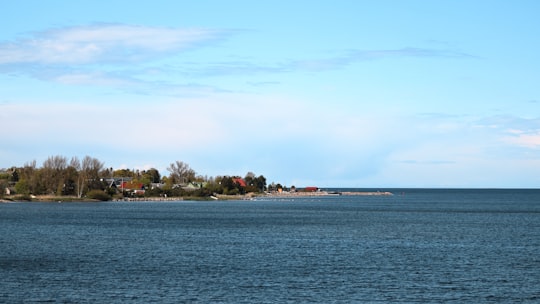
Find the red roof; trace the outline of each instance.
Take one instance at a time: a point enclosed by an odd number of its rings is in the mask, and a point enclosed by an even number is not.
[[[124,182],[123,183],[122,181],[121,188],[121,189],[136,190],[142,190],[144,186],[143,183]]]
[[[241,178],[233,178],[233,181],[238,184],[242,187],[246,187],[246,182]]]

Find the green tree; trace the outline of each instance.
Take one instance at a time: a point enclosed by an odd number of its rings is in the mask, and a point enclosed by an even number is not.
[[[246,183],[246,192],[262,192],[265,190],[266,186],[266,179],[265,177],[261,175],[257,177],[252,172],[248,172],[248,173],[244,179]]]
[[[65,195],[76,195],[77,193],[77,185],[79,174],[78,169],[77,171],[76,167],[70,165],[65,169],[64,180],[64,185],[62,194]]]
[[[14,167],[13,169],[12,167],[12,172],[11,176],[10,181],[15,183],[18,182],[19,178],[19,174],[17,169]]]
[[[30,188],[27,181],[24,179],[20,179],[15,185],[15,190],[17,194],[27,195],[30,194]]]
[[[158,170],[154,168],[153,168],[146,170],[142,171],[141,176],[141,180],[144,181],[145,184],[155,183],[159,183],[161,178],[160,174]]]
[[[0,199],[4,198],[6,194],[6,188],[7,188],[9,184],[7,179],[0,179]]]
[[[126,177],[133,178],[136,176],[134,171],[133,171],[129,169],[118,169],[113,171],[113,176],[116,177]]]
[[[220,180],[220,184],[222,189],[222,193],[225,194],[229,194],[234,188],[235,190],[235,184],[233,180],[230,176],[222,176]]]
[[[258,189],[262,192],[266,190],[266,178],[262,175],[261,175],[256,178],[255,183]]]
[[[43,174],[43,170],[37,168],[35,159],[32,161],[27,164],[26,162],[24,166],[17,169],[19,173],[19,182],[24,179],[25,188],[27,192],[26,194],[37,194],[35,195],[46,193],[46,188],[44,182]]]

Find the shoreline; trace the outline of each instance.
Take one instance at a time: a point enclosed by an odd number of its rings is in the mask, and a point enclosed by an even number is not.
[[[250,193],[243,195],[219,195],[208,197],[128,197],[113,199],[104,202],[163,202],[186,201],[213,201],[217,200],[221,201],[230,200],[252,200],[256,198],[278,198],[313,197],[336,196],[392,196],[393,193],[386,191],[368,191],[356,192],[352,191],[338,192],[317,191],[315,192],[277,192],[260,194]],[[38,202],[71,203],[82,203],[80,202],[96,203],[103,202],[98,200],[85,198],[67,197],[38,196],[32,198],[32,200],[2,199],[0,199],[0,203]]]

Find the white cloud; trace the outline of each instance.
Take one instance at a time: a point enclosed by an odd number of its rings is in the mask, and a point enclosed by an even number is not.
[[[540,130],[532,133],[525,133],[522,131],[512,130],[508,132],[513,136],[507,136],[503,137],[503,141],[510,144],[515,145],[526,148],[535,149],[540,149]]]
[[[492,133],[497,134],[498,142],[506,146],[511,146],[529,149],[540,149],[540,118],[525,118],[508,115],[501,116],[487,117],[480,120],[476,126],[480,128],[489,129]]]
[[[182,51],[221,39],[226,35],[226,31],[198,28],[174,28],[139,26],[115,24],[97,24],[95,25],[59,28],[37,33],[9,42],[0,42],[0,72],[20,76],[28,76],[44,81],[49,81],[71,86],[76,85],[104,87],[143,95],[147,94],[169,96],[185,96],[204,95],[220,89],[212,86],[178,80],[179,70],[172,71],[161,63],[160,60],[170,58]]]
[[[223,33],[215,30],[195,28],[171,28],[108,24],[97,24],[88,26],[70,27],[50,30],[36,33],[29,38],[21,38],[12,42],[0,43],[0,64],[43,64],[47,65],[82,64],[117,62],[130,62],[145,59],[164,54],[178,52],[194,46],[199,43],[217,39]]]

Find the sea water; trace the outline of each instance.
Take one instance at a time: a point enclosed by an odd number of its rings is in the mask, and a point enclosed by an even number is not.
[[[394,196],[336,196],[304,198],[268,198],[251,201],[181,202],[36,203],[20,203],[0,204],[0,303],[342,303],[540,303],[540,190],[463,190],[393,189]]]

